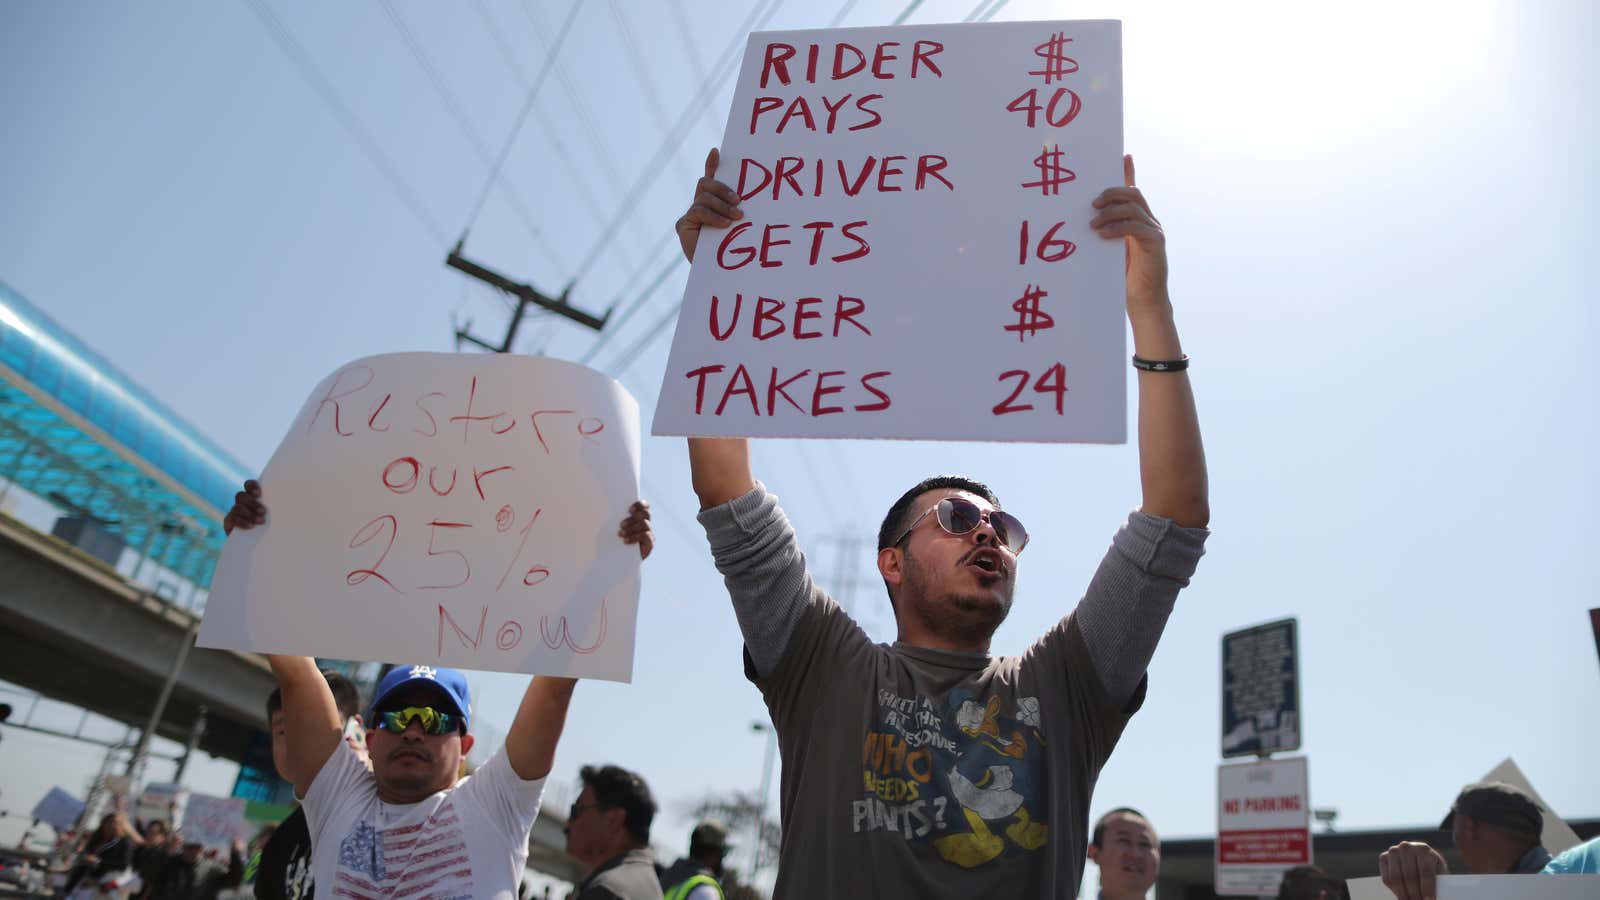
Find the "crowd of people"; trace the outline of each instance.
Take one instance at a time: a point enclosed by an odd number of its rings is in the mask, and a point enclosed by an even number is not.
[[[1143,898],[1160,875],[1160,842],[1149,818],[1127,806],[1088,822],[1095,781],[1147,691],[1146,671],[1177,597],[1197,568],[1209,531],[1207,474],[1196,410],[1168,291],[1164,232],[1136,183],[1130,157],[1121,184],[1104,190],[1087,213],[1100,238],[1124,242],[1127,258],[1126,312],[1134,338],[1141,503],[1121,526],[1080,600],[1058,597],[1063,616],[1020,656],[992,657],[990,640],[1010,609],[1028,530],[984,483],[965,476],[927,477],[906,490],[883,516],[875,555],[899,632],[893,644],[877,645],[814,581],[783,508],[753,473],[746,440],[689,439],[690,476],[716,567],[725,580],[743,639],[743,668],[771,711],[781,757],[781,837],[774,897],[1075,897],[1089,860],[1098,867],[1101,898]],[[574,678],[532,678],[501,746],[470,777],[462,774],[476,713],[462,673],[421,663],[394,667],[363,706],[348,683],[305,657],[268,656],[279,687],[269,702],[275,764],[301,803],[251,861],[256,897],[517,897],[536,818],[576,687]],[[581,768],[582,790],[566,814],[566,850],[587,872],[572,894],[578,900],[717,900],[727,827],[707,821],[693,831],[686,856],[667,866],[650,849],[656,800],[641,774],[597,762]],[[141,838],[114,816],[86,842],[78,883],[137,868],[151,897],[207,897],[245,873],[245,848],[235,847],[226,866],[198,857],[177,837]],[[1512,793],[1479,788],[1457,800],[1453,826],[1468,867],[1557,865],[1500,838],[1532,823],[1525,808],[1508,819]],[[717,179],[715,149],[675,230],[691,261],[703,230],[723,230],[742,217],[739,195]],[[1407,843],[1383,854],[1384,881],[1402,898],[1428,896],[1444,861],[1430,846]],[[1346,897],[1341,882],[1309,866],[1284,877],[1280,898]],[[229,532],[268,523],[268,492],[248,481],[224,523]],[[617,536],[647,557],[653,545],[648,506],[640,502],[622,523]],[[355,720],[365,727],[365,742],[350,738]]]
[[[63,850],[71,862],[65,872],[60,894],[75,900],[94,898],[138,898],[142,900],[216,900],[223,891],[239,887],[245,879],[246,860],[253,851],[241,841],[233,841],[224,863],[218,848],[206,848],[200,841],[187,838],[163,820],[150,820],[137,829],[124,812],[115,812],[104,815],[95,829],[80,839],[71,838]]]

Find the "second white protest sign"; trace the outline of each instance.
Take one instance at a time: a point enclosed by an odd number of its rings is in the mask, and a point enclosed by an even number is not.
[[[952,25],[757,33],[749,39],[716,176],[741,194],[745,216],[728,229],[702,229],[653,425],[655,434],[1125,442],[1124,245],[1091,232],[1092,201],[1103,189],[1123,183],[1120,23],[1095,21]]]
[[[637,495],[639,444],[637,404],[615,380],[575,364],[530,356],[405,353],[365,358],[343,367],[316,387],[262,475],[267,525],[233,534],[225,543],[198,640],[204,647],[630,680],[640,572],[638,548],[621,543],[616,530]]]

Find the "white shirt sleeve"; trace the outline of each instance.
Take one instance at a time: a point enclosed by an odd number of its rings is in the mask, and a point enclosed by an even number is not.
[[[457,790],[468,798],[490,818],[495,830],[505,835],[513,846],[525,843],[541,806],[546,778],[524,780],[512,769],[503,746]]]
[[[375,778],[355,750],[341,740],[337,748],[318,772],[302,800],[306,815],[308,830],[313,846],[317,842],[325,826],[335,815],[341,807],[352,805],[365,805],[376,792]]]

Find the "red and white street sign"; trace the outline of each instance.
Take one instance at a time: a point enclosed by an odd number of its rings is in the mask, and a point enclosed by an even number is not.
[[[1220,896],[1274,896],[1286,868],[1312,863],[1307,760],[1306,756],[1219,766],[1215,893]]]

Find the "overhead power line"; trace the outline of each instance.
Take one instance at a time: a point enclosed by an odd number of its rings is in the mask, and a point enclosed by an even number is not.
[[[486,145],[419,41],[389,0],[380,0],[380,5],[429,81],[435,92],[482,165],[490,169],[495,163]],[[502,182],[502,187],[511,205],[526,229],[548,261],[558,269],[565,269],[565,264],[555,252],[534,218],[524,198],[508,178]]]
[[[427,210],[420,197],[399,172],[396,166],[323,74],[300,43],[275,15],[264,0],[244,0],[258,21],[356,143],[371,164],[378,170],[402,204],[440,244],[449,241],[445,229]]]
[[[730,47],[686,107],[671,132],[663,141],[625,194],[624,198],[607,222],[598,238],[578,266],[574,278],[581,278],[595,262],[602,251],[612,244],[617,228],[626,217],[635,212],[639,198],[644,190],[656,182],[666,160],[675,152],[686,136],[689,128],[707,100],[712,87],[722,81],[722,76],[729,63],[735,61],[738,48],[743,44],[746,35],[767,21],[783,1],[773,0],[764,13],[758,4],[736,32]]]
[[[584,173],[578,167],[572,155],[557,129],[545,128],[539,131],[550,143],[566,168],[570,183],[581,196],[585,209],[597,225],[605,223],[599,200]],[[516,55],[503,37],[501,27],[481,0],[473,0],[473,7],[507,67],[523,92],[530,92],[533,86],[516,60]]]
[[[923,0],[912,0],[890,24],[897,26],[903,24],[912,13],[922,4]]]
[[[540,90],[552,69],[581,9],[583,0],[575,0],[567,17],[529,91],[528,96],[490,172],[483,189],[467,220],[465,228],[469,230],[475,222],[498,178],[499,173],[515,144],[521,129],[538,96]]]
[[[643,60],[644,56],[618,0],[610,0],[608,5],[619,32],[628,51],[625,55],[631,66],[649,105],[658,126],[664,135],[670,128],[665,110],[665,106],[656,87],[655,81],[645,69]]]

